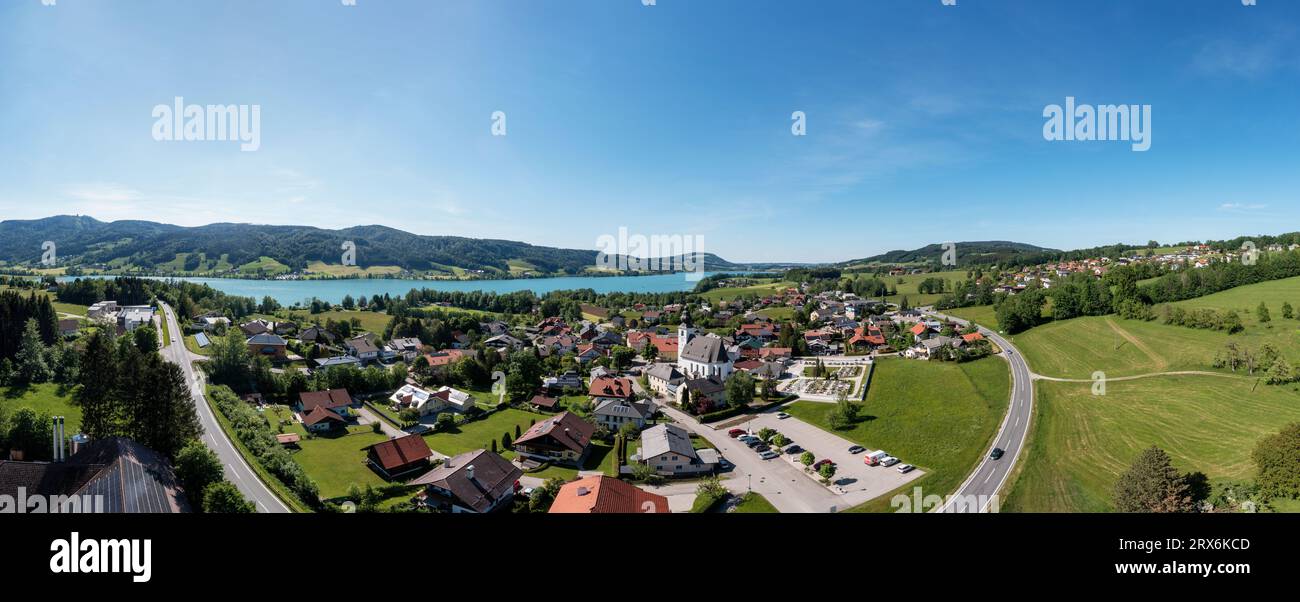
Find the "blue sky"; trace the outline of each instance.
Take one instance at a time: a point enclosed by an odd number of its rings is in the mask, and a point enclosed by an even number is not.
[[[932,1],[659,0],[647,8],[638,0],[362,0],[198,1],[8,0],[0,5],[0,220],[69,213],[194,225],[224,221],[340,227],[378,223],[418,233],[509,239],[570,248],[594,248],[597,237],[627,226],[633,233],[704,235],[705,249],[735,261],[837,261],[948,240],[1007,239],[1066,249],[1110,243],[1216,238],[1300,230],[1300,6],[1290,1],[1188,0],[1169,1],[959,0],[956,7]],[[231,142],[157,142],[151,135],[153,107],[180,95],[189,103],[261,105],[261,148],[247,153]],[[1085,104],[1151,104],[1152,149],[1134,153],[1126,142],[1050,142],[1043,139],[1043,108],[1070,96]],[[506,112],[507,136],[491,136],[492,112]],[[807,136],[790,134],[793,111],[807,114]]]

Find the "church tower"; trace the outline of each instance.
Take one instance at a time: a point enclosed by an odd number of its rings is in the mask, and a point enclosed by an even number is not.
[[[681,322],[678,329],[678,338],[677,342],[679,350],[683,350],[688,342],[696,333],[690,314],[689,308],[683,308],[683,314]]]

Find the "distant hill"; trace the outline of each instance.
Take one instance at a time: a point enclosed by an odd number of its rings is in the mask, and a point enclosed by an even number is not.
[[[975,265],[1001,263],[1008,260],[1046,254],[1060,254],[1059,250],[1040,247],[1030,244],[1007,241],[969,241],[955,243],[958,265]],[[861,259],[847,261],[836,265],[842,267],[881,265],[924,264],[940,264],[944,250],[943,244],[932,244],[917,249],[909,250],[897,250]]]
[[[356,263],[359,268],[378,266],[435,274],[460,275],[476,271],[494,275],[532,273],[537,275],[580,274],[595,267],[597,250],[559,249],[511,241],[445,236],[424,236],[376,225],[331,230],[305,226],[281,226],[223,223],[189,228],[145,221],[103,222],[87,216],[59,216],[34,220],[12,220],[0,222],[0,262],[12,266],[39,267],[42,241],[55,241],[60,266],[114,270],[137,269],[153,273],[266,275],[307,269],[311,265],[341,266],[342,244],[351,240],[356,246]],[[747,268],[705,253],[705,270],[739,270]]]

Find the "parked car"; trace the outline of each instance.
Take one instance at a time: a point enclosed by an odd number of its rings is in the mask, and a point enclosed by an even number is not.
[[[994,448],[990,454],[990,459],[994,460],[998,460],[1004,455],[1004,451],[1000,448]]]
[[[751,441],[759,440],[759,438],[752,435],[745,434],[741,436],[736,439],[741,442],[747,443]]]
[[[790,417],[789,413],[784,412],[780,412],[776,414],[777,418],[783,420]]]
[[[802,453],[804,451],[802,447],[798,445],[790,445],[784,449],[784,453],[791,455]]]
[[[869,466],[877,466],[883,458],[888,457],[888,455],[885,451],[881,450],[868,453],[864,458],[864,463]]]
[[[815,471],[820,469],[824,464],[830,464],[834,465],[833,461],[829,459],[823,459],[812,465],[812,469]]]
[[[880,460],[880,465],[885,467],[889,467],[899,463],[901,460],[891,456],[887,456]]]
[[[529,487],[521,490],[520,493],[523,497],[527,498],[531,496],[536,489]]]
[[[758,452],[763,453],[761,452],[766,452],[771,450],[771,448],[768,444],[764,443],[759,443],[761,444],[755,446],[753,449]]]
[[[772,459],[778,457],[778,454],[772,451],[768,450],[764,451],[760,454],[760,459],[767,460]]]
[[[905,474],[912,471],[915,467],[909,464],[903,464],[898,466],[896,470],[900,473]]]
[[[747,433],[744,429],[734,428],[728,431],[728,435],[732,438],[736,438]]]
[[[764,445],[760,439],[756,438],[751,438],[753,439],[746,440],[745,443],[749,448],[754,448],[760,445]]]
[[[865,448],[859,445],[854,445],[848,448],[849,453],[853,454],[857,454],[866,451]]]

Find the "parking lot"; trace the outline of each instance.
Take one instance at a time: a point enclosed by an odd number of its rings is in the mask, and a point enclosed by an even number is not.
[[[753,420],[739,426],[755,433],[764,427],[776,429],[804,449],[812,452],[817,459],[830,458],[838,467],[831,489],[842,496],[843,508],[855,506],[896,489],[922,476],[924,472],[918,468],[906,474],[899,473],[895,468],[910,461],[905,457],[899,458],[901,462],[893,467],[868,466],[862,461],[866,453],[852,454],[848,450],[855,443],[793,417],[779,420],[775,411],[757,415]],[[792,456],[784,454],[780,457],[769,461],[789,463],[801,470],[804,466],[798,462],[798,454]],[[739,452],[757,456],[753,450],[746,449]],[[816,475],[808,475],[809,479],[820,480]]]

